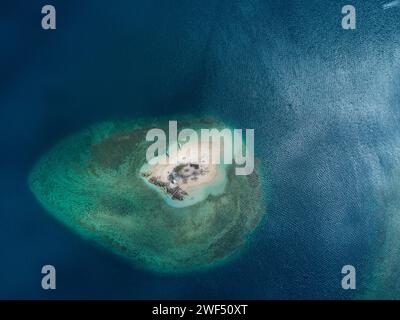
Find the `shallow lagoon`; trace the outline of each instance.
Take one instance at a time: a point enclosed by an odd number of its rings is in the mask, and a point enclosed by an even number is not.
[[[156,126],[162,128],[166,125],[164,120],[147,122],[113,122],[96,125],[64,140],[42,157],[33,170],[29,179],[30,187],[42,205],[51,213],[68,226],[82,235],[108,248],[112,251],[128,259],[137,266],[161,272],[182,272],[204,268],[225,262],[241,249],[262,218],[265,208],[260,173],[254,172],[248,176],[236,176],[232,165],[220,166],[215,183],[200,189],[196,203],[189,206],[185,203],[178,207],[175,201],[166,199],[164,195],[148,185],[140,175],[140,169],[145,162],[145,152],[149,144],[145,139],[145,135],[149,128]],[[195,119],[184,122],[194,128],[207,126],[220,127],[224,125],[219,122]],[[198,197],[203,197],[202,201],[198,201]]]

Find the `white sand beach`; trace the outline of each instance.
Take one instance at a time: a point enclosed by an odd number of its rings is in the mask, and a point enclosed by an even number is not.
[[[211,144],[205,143],[197,142],[195,143],[187,143],[171,148],[172,152],[168,154],[167,159],[173,159],[172,163],[162,164],[164,163],[157,163],[153,165],[146,164],[140,169],[142,177],[155,186],[161,191],[169,196],[173,201],[174,206],[183,206],[190,205],[202,200],[209,194],[214,194],[217,189],[223,189],[225,180],[225,166],[222,164],[217,164],[211,163],[212,155],[217,153],[220,157],[223,147],[212,148]],[[179,205],[175,202],[181,202]]]

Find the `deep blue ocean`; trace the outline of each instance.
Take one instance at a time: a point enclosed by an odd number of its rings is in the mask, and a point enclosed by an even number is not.
[[[0,298],[53,299],[290,299],[299,298],[322,299],[351,299],[374,293],[377,298],[400,298],[398,244],[400,223],[396,224],[400,198],[399,176],[400,170],[399,104],[400,98],[400,7],[383,10],[384,1],[350,0],[357,10],[357,30],[343,30],[341,8],[350,1],[310,0],[306,1],[232,0],[211,1],[197,0],[133,1],[51,0],[57,11],[57,30],[47,32],[41,28],[41,9],[48,1],[0,1]],[[41,207],[27,186],[28,174],[37,160],[61,139],[94,123],[115,119],[176,115],[214,115],[233,123],[239,128],[254,128],[256,149],[268,179],[268,199],[266,216],[241,256],[234,261],[208,271],[177,275],[158,274],[138,270],[126,261],[83,239],[57,221]],[[41,269],[47,263],[57,268],[57,290],[44,291],[41,287]],[[341,268],[347,264],[355,265],[357,272],[357,290],[343,290]]]

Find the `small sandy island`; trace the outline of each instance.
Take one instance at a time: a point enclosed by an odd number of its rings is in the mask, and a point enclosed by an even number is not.
[[[218,149],[208,144],[199,142],[200,143],[186,143],[182,145],[179,144],[171,153],[163,155],[167,160],[172,159],[177,159],[172,163],[163,164],[159,163],[153,165],[145,164],[140,171],[142,177],[164,194],[168,195],[169,199],[174,201],[167,201],[174,206],[181,207],[194,204],[202,200],[209,194],[214,194],[224,188],[225,172],[225,167],[221,164],[213,164],[211,160],[211,155],[217,153],[221,154],[223,148]]]

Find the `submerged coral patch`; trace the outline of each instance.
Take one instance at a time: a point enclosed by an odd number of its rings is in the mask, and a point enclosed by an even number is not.
[[[165,120],[153,121],[111,122],[95,125],[62,141],[40,159],[31,172],[29,179],[30,188],[43,206],[58,219],[80,234],[127,258],[136,265],[144,268],[162,272],[182,272],[209,267],[226,261],[241,248],[260,221],[265,211],[265,207],[260,174],[257,167],[250,176],[237,176],[232,165],[217,168],[212,184],[208,186],[207,172],[201,171],[200,165],[191,163],[175,167],[165,176],[169,183],[175,183],[174,188],[182,181],[182,197],[192,193],[193,199],[193,190],[183,186],[183,181],[191,178],[196,186],[196,179],[204,179],[202,186],[196,189],[196,201],[188,202],[183,205],[174,205],[171,201],[181,201],[175,193],[169,194],[155,186],[144,177],[146,164],[146,150],[149,145],[145,138],[148,130],[154,127],[166,128],[168,124]],[[184,125],[195,130],[206,127],[223,127],[222,123],[214,120],[194,119],[185,121]]]

